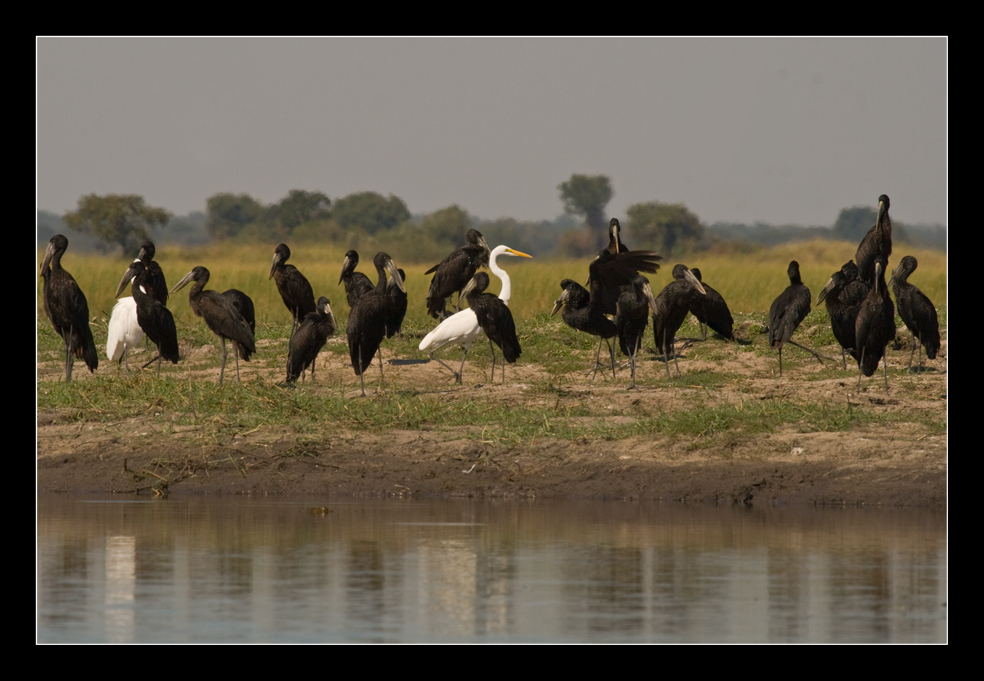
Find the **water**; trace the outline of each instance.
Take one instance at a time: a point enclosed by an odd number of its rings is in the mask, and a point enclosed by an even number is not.
[[[944,512],[864,509],[743,509],[618,502],[467,501],[272,501],[236,498],[144,499],[45,495],[38,504],[38,641],[53,642],[942,642],[946,640],[946,520]]]

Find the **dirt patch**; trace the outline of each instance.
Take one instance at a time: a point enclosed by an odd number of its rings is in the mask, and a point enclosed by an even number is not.
[[[462,387],[453,385],[444,367],[409,356],[386,357],[383,390],[412,399],[470,399],[519,408],[548,407],[560,415],[577,406],[590,405],[593,418],[632,421],[657,413],[728,405],[740,409],[787,398],[837,409],[857,408],[905,418],[832,432],[804,432],[792,426],[753,436],[725,428],[684,438],[655,434],[614,440],[585,436],[570,440],[542,436],[520,441],[501,440],[492,432],[447,428],[438,423],[423,423],[419,429],[366,432],[344,430],[313,438],[284,427],[262,426],[248,432],[209,431],[208,426],[163,426],[153,415],[113,422],[79,421],[51,409],[38,412],[38,491],[105,492],[160,494],[189,493],[400,496],[417,495],[685,500],[733,504],[849,504],[943,506],[946,502],[946,434],[923,424],[946,417],[946,345],[927,371],[909,375],[896,366],[908,356],[907,347],[889,357],[893,370],[887,395],[880,376],[863,380],[860,395],[854,373],[827,379],[814,359],[784,355],[784,376],[779,379],[777,359],[737,345],[708,340],[716,345],[684,350],[679,362],[683,377],[667,383],[664,365],[651,354],[640,359],[637,390],[628,391],[628,364],[623,364],[616,379],[599,375],[592,384],[584,375],[591,359],[566,375],[548,374],[539,364],[523,361],[506,369],[506,384],[488,384],[488,352],[473,346]],[[316,381],[299,388],[334,397],[358,398],[359,383],[340,353],[321,353]],[[217,381],[216,353],[182,348],[182,363],[163,370],[196,381]],[[284,359],[263,357],[241,366],[243,380],[282,381]],[[687,376],[713,371],[725,378],[712,386],[687,384]],[[38,363],[38,377],[54,379],[61,369],[57,361]],[[369,401],[380,384],[377,365],[366,374]],[[461,354],[452,351],[446,360],[457,368]],[[144,356],[138,350],[131,358],[131,366]],[[77,371],[77,380],[88,380],[88,374]],[[99,371],[118,371],[110,364]]]

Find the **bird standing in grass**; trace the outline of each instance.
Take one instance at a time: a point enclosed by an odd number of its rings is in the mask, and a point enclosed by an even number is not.
[[[831,322],[831,327],[835,337],[842,348],[842,366],[846,371],[846,355],[848,351],[855,360],[858,356],[856,338],[856,323],[859,310],[870,289],[867,283],[858,279],[858,269],[853,260],[844,264],[840,270],[832,274],[828,282],[815,299],[817,304],[825,302]]]
[[[310,365],[314,381],[314,364],[318,354],[324,346],[328,338],[333,335],[337,326],[327,297],[321,297],[317,302],[315,311],[306,315],[290,340],[287,367],[286,383],[295,383],[298,377],[303,375],[305,371]]]
[[[282,299],[285,305],[292,315],[292,323],[291,336],[305,315],[315,311],[315,303],[312,287],[304,275],[295,266],[286,263],[291,254],[289,247],[282,243],[276,247],[268,279],[273,278]]]
[[[460,293],[473,277],[480,267],[489,265],[491,254],[489,247],[481,233],[473,228],[466,233],[466,245],[458,248],[450,254],[441,262],[428,270],[425,275],[434,273],[429,289],[427,300],[428,314],[437,319],[446,318],[445,299],[455,293]]]
[[[629,389],[636,389],[635,375],[636,371],[636,357],[648,324],[650,310],[654,316],[657,310],[656,303],[648,279],[642,275],[638,275],[631,284],[622,287],[622,292],[618,300],[615,322],[621,351],[630,358],[632,377],[632,384]]]
[[[689,310],[699,322],[701,330],[701,341],[706,340],[706,330],[708,326],[727,340],[734,341],[733,329],[734,321],[726,302],[720,293],[702,281],[701,273],[698,268],[692,268],[691,272],[704,289],[705,295],[695,295],[691,297]]]
[[[911,369],[913,351],[920,353],[920,346],[925,347],[927,359],[935,359],[941,344],[937,312],[932,302],[918,287],[908,283],[907,279],[914,272],[918,265],[917,260],[912,256],[905,256],[894,271],[889,284],[893,289],[899,314],[909,330],[913,340],[909,363]],[[921,360],[917,353],[917,366],[921,366]]]
[[[379,252],[374,259],[378,277],[377,285],[357,300],[348,318],[346,330],[352,367],[361,380],[362,396],[365,396],[364,385],[364,373],[371,362],[373,356],[379,353],[380,371],[382,383],[382,361],[380,345],[386,335],[387,321],[392,313],[392,299],[387,294],[387,271],[396,281],[397,288],[405,292],[405,287],[393,260],[387,253]]]
[[[175,324],[172,313],[155,297],[148,292],[148,284],[154,281],[154,275],[148,261],[137,260],[131,263],[118,286],[115,296],[120,296],[129,283],[136,308],[137,320],[145,335],[157,346],[158,354],[142,366],[147,367],[156,360],[158,365],[156,374],[160,375],[161,363],[165,359],[176,364],[180,358]]]
[[[684,264],[677,264],[673,270],[674,280],[664,287],[655,300],[656,309],[653,315],[654,337],[659,352],[663,355],[669,380],[670,372],[668,363],[670,355],[673,355],[678,376],[680,376],[674,345],[675,336],[690,310],[691,302],[694,297],[706,295],[702,284]]]
[[[247,321],[240,310],[230,298],[215,291],[203,289],[211,276],[207,268],[201,266],[197,266],[170,290],[173,294],[192,281],[196,282],[189,292],[189,303],[196,315],[203,318],[211,330],[222,339],[223,355],[219,384],[222,384],[227,354],[226,338],[232,342],[236,361],[237,379],[241,382],[239,371],[239,356],[246,362],[256,350],[253,334]]]
[[[484,333],[474,309],[466,308],[446,318],[420,342],[419,349],[430,353],[430,357],[451,371],[457,383],[461,383],[464,362],[471,344]],[[502,282],[502,287],[498,298],[507,306],[511,297],[511,279],[504,269],[498,266],[497,259],[500,255],[509,255],[521,257],[533,257],[500,244],[493,250],[489,258],[489,268]],[[450,366],[434,356],[436,351],[448,344],[460,344],[464,346],[464,353],[459,371],[455,372]],[[488,284],[488,279],[486,274],[484,280],[479,279],[478,283],[484,282],[484,288],[476,285],[475,290],[483,293]]]
[[[354,308],[357,301],[363,295],[374,288],[374,286],[369,278],[364,274],[355,270],[359,262],[359,254],[354,250],[349,250],[344,258],[339,283],[340,284],[344,282],[347,302],[350,308]]]
[[[809,289],[802,283],[798,261],[791,261],[787,269],[790,285],[774,301],[770,309],[768,331],[770,347],[779,351],[780,376],[782,376],[782,348],[785,343],[792,344],[813,354],[822,363],[818,354],[802,345],[791,340],[792,336],[796,329],[809,312],[811,305],[811,295]]]
[[[887,263],[885,257],[879,254],[874,257],[875,271],[874,284],[860,307],[856,324],[856,339],[859,358],[858,393],[861,386],[861,374],[870,377],[877,369],[878,363],[885,358],[885,351],[888,344],[896,335],[895,316],[895,307],[889,295],[884,275]],[[888,392],[887,373],[887,361],[883,365],[886,394]]]
[[[40,275],[43,279],[43,298],[45,312],[51,322],[54,329],[63,339],[66,348],[65,357],[65,368],[66,382],[71,380],[74,358],[84,360],[91,373],[98,369],[98,356],[89,324],[89,315],[86,297],[70,273],[61,267],[61,258],[68,246],[68,239],[58,233],[50,239],[40,269]]]

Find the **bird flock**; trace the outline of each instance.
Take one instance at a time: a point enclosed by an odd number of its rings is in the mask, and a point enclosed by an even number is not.
[[[663,359],[669,380],[671,356],[680,377],[676,343],[705,341],[708,327],[726,341],[735,341],[733,317],[722,294],[703,281],[700,270],[674,265],[673,280],[655,295],[645,274],[658,272],[661,255],[649,250],[630,250],[621,240],[619,220],[612,217],[609,226],[609,245],[591,262],[585,286],[565,277],[550,315],[560,312],[565,324],[600,339],[590,376],[592,381],[601,367],[601,347],[608,343],[608,364],[616,377],[614,340],[632,368],[630,390],[636,389],[637,359],[651,318],[657,356]],[[834,336],[841,347],[843,368],[848,354],[857,362],[860,376],[872,376],[881,362],[888,392],[885,351],[896,335],[895,309],[911,333],[913,353],[925,347],[926,357],[934,360],[941,346],[936,307],[909,279],[918,266],[915,257],[905,256],[885,283],[892,246],[888,195],[880,195],[876,222],[859,245],[854,259],[832,274],[815,301],[826,304]],[[481,233],[471,228],[465,236],[465,243],[425,273],[433,275],[425,302],[427,313],[439,322],[419,343],[419,349],[450,371],[456,383],[461,383],[468,350],[478,338],[487,337],[492,359],[491,381],[495,381],[496,345],[501,350],[501,381],[505,383],[505,363],[516,363],[522,352],[510,306],[511,278],[498,262],[500,256],[532,257],[502,244],[491,250]],[[158,351],[143,367],[156,362],[158,376],[164,359],[176,364],[180,359],[176,325],[167,298],[192,282],[188,300],[191,308],[222,341],[223,353],[218,382],[222,385],[228,352],[226,340],[231,344],[240,382],[239,359],[248,362],[256,352],[254,307],[248,295],[233,288],[222,293],[205,289],[211,274],[204,266],[196,266],[169,290],[152,244],[148,240],[124,273],[116,292],[117,302],[109,322],[106,356],[129,370],[128,351],[146,337]],[[376,283],[356,270],[360,255],[351,249],[343,260],[340,279],[350,310],[345,329],[350,363],[365,397],[365,373],[376,356],[383,386],[382,342],[400,332],[408,307],[404,273],[385,251],[375,255]],[[313,382],[317,355],[338,329],[328,296],[315,297],[311,284],[297,268],[287,262],[292,253],[286,244],[276,246],[269,273],[292,319],[286,367],[286,386],[305,379],[308,368]],[[69,241],[57,234],[49,242],[41,266],[45,313],[65,344],[65,378],[71,380],[74,359],[82,359],[91,373],[99,367],[84,293],[60,263]],[[823,363],[823,356],[791,338],[811,308],[811,296],[794,259],[787,269],[790,284],[774,301],[769,311],[767,332],[770,347],[778,352],[780,377],[783,372],[782,350],[786,344],[801,348]],[[688,313],[694,315],[701,329],[700,339],[681,339],[676,336]],[[464,348],[457,372],[434,353],[456,344]],[[482,269],[487,267],[502,283],[498,295],[488,291],[492,279]],[[119,298],[129,284],[131,297]],[[454,313],[446,308],[451,297]]]

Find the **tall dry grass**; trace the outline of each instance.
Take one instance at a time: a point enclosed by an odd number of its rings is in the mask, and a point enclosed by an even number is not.
[[[747,253],[699,253],[663,261],[660,271],[649,277],[655,292],[670,282],[672,267],[678,262],[701,269],[704,280],[722,293],[734,313],[766,313],[775,297],[788,285],[786,270],[790,259],[799,261],[803,280],[815,298],[832,273],[854,256],[856,244],[820,240],[779,246]],[[267,279],[274,248],[268,245],[219,243],[196,248],[160,247],[156,256],[171,286],[198,264],[207,267],[212,274],[207,288],[222,291],[235,287],[247,293],[255,303],[258,324],[290,324],[290,315],[280,298],[273,280]],[[591,260],[530,260],[503,255],[498,262],[511,276],[513,291],[510,306],[514,315],[523,320],[551,309],[554,300],[561,294],[560,281],[567,277],[583,283]],[[130,261],[116,257],[74,254],[70,247],[61,261],[86,294],[91,316],[108,319],[115,303],[113,294]],[[338,282],[344,251],[341,247],[305,244],[293,246],[290,262],[309,278],[316,296],[327,295],[342,325],[348,314],[343,288]],[[915,255],[920,266],[910,279],[938,306],[946,306],[947,283],[946,255],[935,251],[910,250],[897,246],[889,264],[891,270],[904,255]],[[430,280],[424,273],[432,264],[401,263],[399,253],[389,252],[405,271],[409,301],[407,322],[425,328],[435,323],[426,314],[425,301]],[[180,326],[199,323],[188,306],[186,289],[171,297],[168,306]],[[371,260],[375,253],[363,252],[358,270],[377,280]],[[41,296],[41,281],[38,277],[37,304],[42,323],[46,323]],[[37,252],[36,275],[44,252]],[[494,279],[490,291],[497,293],[500,285]]]

